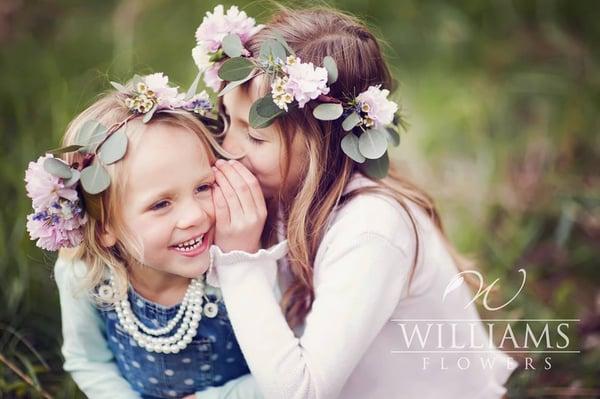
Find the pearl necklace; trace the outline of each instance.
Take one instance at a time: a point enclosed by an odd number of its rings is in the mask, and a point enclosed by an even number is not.
[[[186,348],[195,336],[203,313],[209,318],[215,317],[218,312],[218,305],[209,301],[205,295],[203,278],[191,280],[177,313],[166,325],[158,328],[150,328],[143,324],[135,315],[127,298],[115,303],[115,309],[119,322],[139,346],[150,352],[163,353],[177,353]],[[100,291],[110,291],[115,292],[115,284],[111,274],[110,281],[110,290],[101,286]],[[173,335],[167,337],[163,335],[169,334],[181,320],[181,324]],[[204,297],[208,302],[202,307]]]

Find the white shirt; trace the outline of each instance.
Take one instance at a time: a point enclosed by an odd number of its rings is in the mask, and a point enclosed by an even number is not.
[[[392,351],[438,351],[439,339],[448,350],[452,338],[450,322],[431,322],[430,335],[422,347],[414,338],[410,346],[406,345],[402,328],[394,319],[433,319],[474,320],[470,323],[460,322],[455,326],[454,340],[457,345],[481,345],[488,339],[474,305],[466,306],[473,296],[464,284],[442,300],[443,293],[451,279],[459,272],[434,225],[414,203],[409,205],[418,223],[421,250],[413,279],[409,286],[415,239],[408,216],[401,206],[391,198],[375,194],[360,194],[336,211],[319,247],[314,264],[314,282],[315,299],[302,327],[294,333],[288,326],[280,308],[280,293],[285,291],[290,278],[286,262],[273,263],[273,254],[284,252],[286,242],[252,255],[236,251],[224,254],[214,247],[215,263],[210,279],[220,286],[235,333],[251,371],[266,398],[304,399],[319,398],[464,398],[500,398],[505,392],[503,385],[517,364],[507,356],[493,347],[487,354],[461,353],[392,353]],[[353,178],[346,191],[374,183],[358,175]],[[425,334],[428,322],[405,322],[405,330],[409,338],[416,323]],[[484,368],[483,363],[494,362],[493,367]]]

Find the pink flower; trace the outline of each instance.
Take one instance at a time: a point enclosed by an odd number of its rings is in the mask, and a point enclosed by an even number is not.
[[[211,66],[205,70],[203,78],[206,86],[211,88],[215,92],[219,91],[221,84],[222,80],[218,76],[218,71],[222,64],[222,62],[218,62],[220,63],[215,63]]]
[[[394,116],[398,109],[398,105],[394,102],[387,99],[390,90],[385,89],[381,90],[379,85],[377,86],[371,86],[365,91],[356,96],[361,108],[373,122],[375,127],[382,127],[392,123]]]
[[[179,95],[177,87],[169,87],[169,78],[161,72],[145,76],[143,79],[148,88],[154,92],[156,96],[159,108],[173,108],[177,107],[184,97],[180,93]]]
[[[221,46],[223,38],[227,35],[232,33],[237,34],[240,38],[243,45],[264,26],[262,25],[256,26],[254,18],[248,17],[244,10],[240,12],[237,6],[232,6],[224,13],[223,5],[217,5],[212,12],[207,12],[196,32],[195,36],[198,44],[203,44],[207,52],[213,53],[219,50]]]
[[[30,162],[25,175],[26,189],[28,197],[32,199],[33,207],[37,209],[42,208],[47,208],[62,198],[73,201],[78,199],[77,191],[69,187],[65,187],[62,180],[46,171],[43,165],[44,161],[49,158],[53,158],[52,154],[47,154],[38,158],[37,162]]]
[[[83,241],[83,230],[82,228],[87,221],[87,217],[79,205],[79,200],[72,201],[61,199],[53,204],[49,207],[35,212],[27,216],[27,229],[32,240],[37,240],[36,245],[44,250],[55,251],[63,247],[69,248],[77,246]]]
[[[322,67],[316,67],[311,63],[302,63],[298,57],[293,63],[287,63],[286,70],[289,78],[286,87],[286,91],[292,94],[299,104],[299,108],[303,108],[305,104],[311,100],[315,99],[321,95],[329,93],[329,89],[327,86],[327,70]]]

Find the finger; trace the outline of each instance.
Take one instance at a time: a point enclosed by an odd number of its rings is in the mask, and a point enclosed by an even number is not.
[[[234,160],[229,162],[232,166],[239,174],[243,178],[250,190],[251,195],[254,201],[255,206],[258,211],[262,211],[266,215],[266,205],[264,197],[259,183],[257,179],[243,164],[239,162]]]
[[[217,168],[224,174],[238,198],[241,208],[246,215],[252,215],[256,213],[256,209],[255,202],[251,193],[250,188],[243,178],[232,165],[231,163],[223,161],[216,163]]]
[[[226,200],[224,196],[220,187],[216,186],[213,189],[213,201],[214,205],[216,222],[222,224],[230,224],[230,218],[229,211]]]
[[[215,178],[218,185],[222,192],[224,198],[229,210],[229,214],[230,222],[233,222],[242,218],[244,213],[237,195],[235,191],[225,176],[218,168],[215,172]]]

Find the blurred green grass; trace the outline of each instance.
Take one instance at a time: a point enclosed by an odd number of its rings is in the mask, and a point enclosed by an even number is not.
[[[581,396],[599,386],[600,364],[600,214],[600,69],[598,53],[600,49],[600,3],[592,1],[487,1],[389,0],[369,1],[349,0],[329,3],[362,17],[385,42],[386,54],[400,85],[395,95],[403,105],[412,127],[392,157],[436,198],[452,240],[464,251],[475,256],[488,281],[501,277],[501,295],[510,296],[520,285],[519,266],[529,273],[525,292],[511,306],[505,317],[578,318],[575,344],[582,354],[554,356],[552,370],[518,371],[509,382],[509,397],[544,396],[543,387],[561,387],[563,396]],[[39,397],[42,388],[55,397],[82,397],[61,367],[59,299],[52,278],[53,255],[39,251],[28,239],[24,221],[31,208],[24,193],[23,177],[27,163],[57,145],[68,121],[108,87],[108,80],[125,81],[134,72],[163,71],[185,88],[197,73],[190,56],[195,31],[204,13],[218,2],[149,0],[109,1],[3,0],[0,4],[0,129],[2,141],[0,208],[0,354],[30,377],[33,388],[0,361],[0,397]],[[268,2],[235,2],[262,22],[270,14]]]

